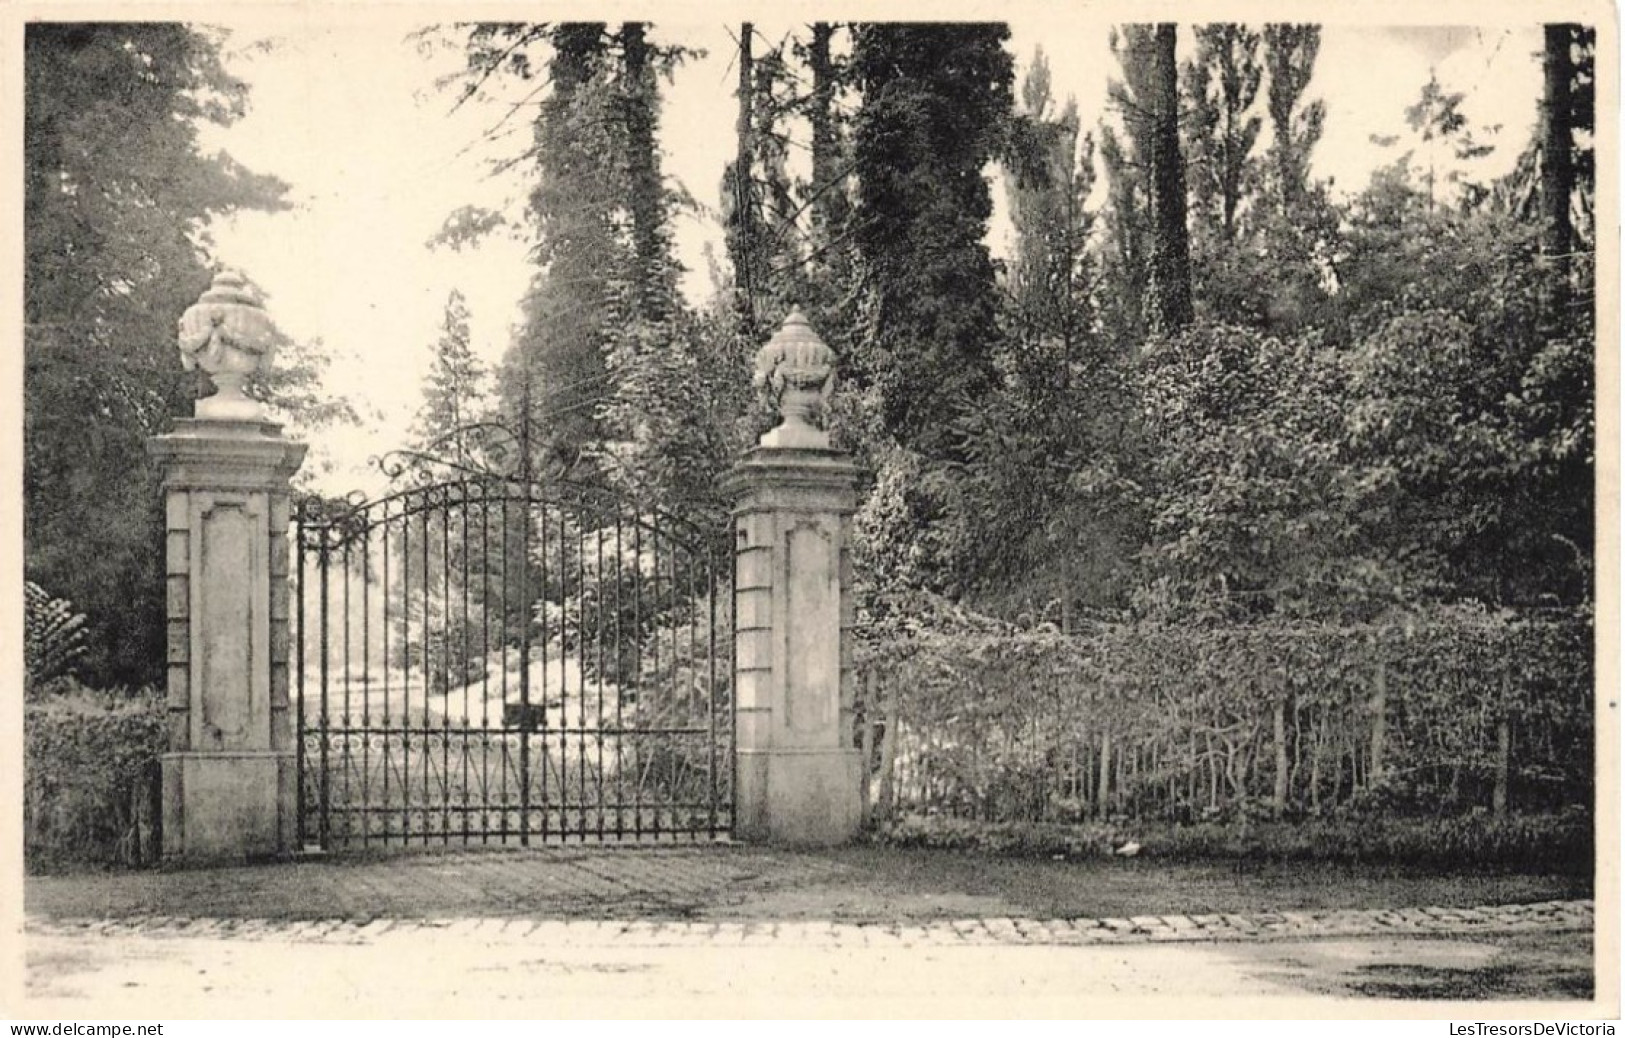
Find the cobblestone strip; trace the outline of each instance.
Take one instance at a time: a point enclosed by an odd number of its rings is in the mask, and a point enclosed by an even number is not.
[[[443,919],[337,919],[295,920],[144,917],[76,920],[28,917],[26,930],[37,934],[268,941],[363,945],[433,940],[450,937],[486,943],[576,947],[765,946],[777,945],[906,947],[927,946],[1121,944],[1294,938],[1590,930],[1595,918],[1591,899],[1465,908],[1442,907],[1236,914],[1210,914],[1091,919],[970,918],[919,923],[853,923],[795,921],[543,920],[493,918]]]

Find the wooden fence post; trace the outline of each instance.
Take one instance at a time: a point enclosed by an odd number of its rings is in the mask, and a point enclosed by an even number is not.
[[[895,796],[894,777],[899,723],[897,707],[897,680],[894,674],[885,684],[883,715],[884,721],[881,744],[881,756],[877,810],[877,817],[884,822],[892,822],[895,812]]]
[[[1492,793],[1492,809],[1495,817],[1502,818],[1507,815],[1510,771],[1510,720],[1504,716],[1497,723],[1497,742],[1494,785]]]
[[[1109,731],[1103,731],[1101,738],[1101,755],[1099,767],[1099,777],[1096,789],[1096,815],[1102,819],[1107,816],[1109,809],[1109,795],[1112,755],[1111,735]]]
[[[1496,748],[1492,797],[1492,811],[1495,818],[1503,818],[1507,815],[1510,779],[1511,734],[1510,725],[1511,680],[1510,675],[1503,675],[1496,733]]]
[[[874,763],[874,735],[877,722],[877,707],[876,696],[877,674],[872,670],[864,670],[862,678],[864,691],[863,698],[863,718],[860,735],[861,769],[861,794],[860,817],[862,826],[868,827],[873,820],[874,810],[872,783]]]
[[[1383,779],[1386,730],[1387,682],[1385,660],[1379,655],[1376,665],[1374,680],[1374,692],[1371,704],[1372,720],[1370,751],[1370,760],[1367,778],[1368,789]]]
[[[1289,761],[1286,743],[1285,708],[1284,696],[1275,702],[1273,710],[1273,729],[1275,768],[1272,802],[1272,809],[1275,816],[1280,817],[1285,811],[1288,789],[1288,771]]]

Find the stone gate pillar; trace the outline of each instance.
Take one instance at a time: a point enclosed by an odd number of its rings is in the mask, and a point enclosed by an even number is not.
[[[220,392],[197,402],[194,418],[177,420],[175,432],[150,439],[148,449],[162,467],[166,525],[168,751],[161,757],[164,858],[201,862],[284,854],[295,850],[297,776],[289,713],[289,603],[288,560],[289,486],[307,447],[286,439],[241,390],[245,376],[269,364],[274,333],[269,319],[242,278],[226,271],[180,320],[180,344],[186,366],[208,370]]]
[[[856,468],[847,454],[831,448],[827,435],[810,421],[828,399],[834,380],[834,356],[797,311],[758,354],[756,382],[779,407],[783,421],[737,461],[726,482],[733,498],[736,560],[735,630],[736,646],[736,835],[743,840],[832,845],[855,835],[861,816],[861,760],[853,742],[848,540],[850,517],[855,508]]]

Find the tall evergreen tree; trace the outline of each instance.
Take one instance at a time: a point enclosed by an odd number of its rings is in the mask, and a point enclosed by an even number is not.
[[[804,192],[812,216],[811,255],[814,270],[827,272],[829,280],[843,284],[850,267],[846,236],[851,205],[850,188],[850,149],[845,132],[846,124],[839,102],[846,86],[847,68],[833,56],[832,45],[837,27],[827,21],[812,24],[804,55],[811,78],[811,90],[803,104],[810,127],[811,176]]]
[[[1259,34],[1244,25],[1221,23],[1195,26],[1196,52],[1184,67],[1182,81],[1187,117],[1180,123],[1188,158],[1193,295],[1198,313],[1221,316],[1225,322],[1258,325],[1267,324],[1268,290],[1260,287],[1257,269],[1260,222],[1259,203],[1263,164],[1256,152],[1262,124],[1257,105],[1263,74]]]
[[[986,403],[961,421],[969,462],[964,468],[970,549],[965,567],[969,594],[980,607],[996,612],[1046,615],[1068,630],[1078,607],[1109,607],[1119,587],[1127,513],[1121,507],[1114,464],[1127,394],[1122,391],[1123,355],[1098,327],[1096,259],[1090,247],[1096,216],[1087,204],[1094,182],[1093,139],[1081,134],[1075,102],[1070,99],[1056,111],[1047,60],[1039,50],[1023,82],[1014,124],[1020,143],[1005,160],[1008,203],[1015,236],[1004,279],[1007,331],[999,357],[1000,384]]]
[[[456,440],[455,434],[485,417],[487,371],[471,347],[468,306],[461,290],[454,289],[449,293],[444,309],[440,336],[434,347],[434,356],[423,394],[423,400],[413,424],[413,436],[420,448],[429,449],[439,441],[445,440],[454,460],[465,463],[471,460],[468,453],[474,444]]]
[[[1136,352],[1145,339],[1147,310],[1143,290],[1148,280],[1150,235],[1145,170],[1133,154],[1134,138],[1121,135],[1116,128],[1103,122],[1100,128],[1102,164],[1107,177],[1108,193],[1103,219],[1105,234],[1102,255],[1102,321],[1109,337],[1128,353]]]
[[[799,107],[809,126],[810,169],[806,178],[796,186],[796,194],[810,218],[800,278],[795,288],[799,304],[828,344],[844,359],[854,355],[859,312],[854,241],[851,119],[845,99],[851,91],[851,64],[837,54],[837,40],[848,30],[831,22],[814,22],[804,42],[798,41],[794,51],[805,67],[811,86],[801,97]],[[855,401],[838,396],[832,423],[838,434]]]

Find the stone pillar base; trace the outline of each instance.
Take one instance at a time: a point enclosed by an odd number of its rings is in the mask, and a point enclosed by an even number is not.
[[[734,835],[745,841],[800,846],[829,846],[848,842],[858,834],[861,824],[861,801],[858,794],[862,772],[861,754],[855,749],[803,749],[739,750],[737,760],[737,810]]]
[[[296,760],[292,752],[243,750],[239,751],[177,752],[162,754],[164,858],[192,863],[210,861],[223,862],[290,855],[296,848]]]

